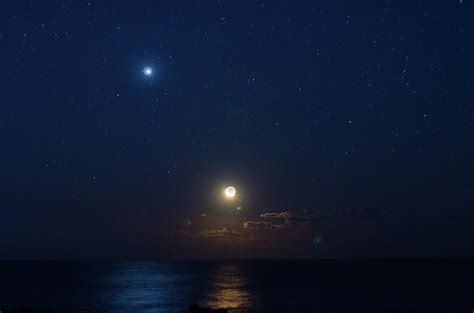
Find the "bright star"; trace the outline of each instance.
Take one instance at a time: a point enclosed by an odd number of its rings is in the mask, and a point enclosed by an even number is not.
[[[151,76],[153,73],[153,69],[150,67],[148,66],[143,69],[143,73],[147,76]]]

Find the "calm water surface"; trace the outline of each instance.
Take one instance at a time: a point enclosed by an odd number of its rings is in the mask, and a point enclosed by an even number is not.
[[[36,307],[52,309],[56,312],[185,312],[192,303],[227,308],[232,312],[402,312],[465,312],[470,313],[474,311],[474,260],[405,260],[373,261],[207,261],[151,262],[0,262],[0,309],[23,304]]]

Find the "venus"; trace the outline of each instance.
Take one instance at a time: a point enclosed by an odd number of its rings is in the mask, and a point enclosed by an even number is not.
[[[229,199],[233,199],[236,195],[236,188],[232,186],[229,186],[225,188],[224,193],[225,197]]]

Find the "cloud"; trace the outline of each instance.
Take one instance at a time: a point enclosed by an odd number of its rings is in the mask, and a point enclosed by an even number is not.
[[[251,220],[243,223],[242,227],[243,229],[252,230],[269,230],[276,231],[282,228],[283,226],[284,225],[273,224],[275,223],[264,221],[251,221]]]
[[[228,237],[238,239],[251,239],[254,237],[253,236],[243,233],[231,230],[225,227],[221,228],[223,229],[214,229],[201,231],[198,236],[207,237]]]
[[[286,211],[282,212],[269,212],[261,214],[260,213],[260,217],[265,218],[283,219],[288,219],[292,217],[292,215],[290,212]]]
[[[297,238],[300,234],[315,231],[320,223],[328,219],[325,217],[317,216],[308,211],[302,212],[295,214],[289,211],[283,211],[279,212],[266,212],[259,214],[257,218],[252,220],[243,220],[240,228],[235,230],[224,227],[214,227],[210,229],[205,229],[197,230],[190,227],[184,228],[175,233],[181,238],[187,238],[190,240],[197,240],[213,244],[244,244],[255,241],[255,242],[279,239],[292,239]],[[184,226],[190,226],[190,221],[189,223]]]
[[[202,238],[209,239],[215,243],[243,243],[254,240],[255,238],[254,236],[244,233],[236,231],[223,227],[224,228],[211,229],[207,230],[203,230],[196,233],[193,233],[185,231],[178,231],[177,233],[180,237],[187,238]]]
[[[320,223],[328,220],[328,216],[317,216],[308,211],[304,211],[301,215],[295,215],[286,210],[282,212],[264,212],[258,216],[264,220],[250,220],[243,223],[241,228],[252,231],[283,231],[295,233],[296,232],[302,232],[313,229]],[[267,220],[271,218],[271,222]]]

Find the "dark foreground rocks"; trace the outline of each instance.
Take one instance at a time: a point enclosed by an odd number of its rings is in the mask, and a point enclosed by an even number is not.
[[[188,312],[191,313],[228,313],[228,310],[226,309],[221,308],[217,309],[213,309],[209,307],[201,307],[197,304],[195,304],[190,307]]]

